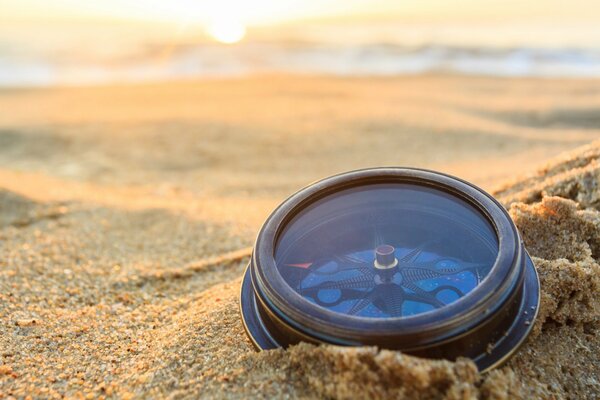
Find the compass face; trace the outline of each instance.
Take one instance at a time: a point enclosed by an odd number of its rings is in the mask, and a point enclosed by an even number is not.
[[[420,314],[444,307],[466,295],[481,283],[490,272],[498,255],[498,239],[495,231],[488,219],[478,208],[442,190],[427,186],[407,183],[376,183],[341,190],[314,202],[300,211],[285,226],[276,240],[274,258],[277,269],[288,285],[305,299],[328,310],[345,315],[372,318],[401,318]]]

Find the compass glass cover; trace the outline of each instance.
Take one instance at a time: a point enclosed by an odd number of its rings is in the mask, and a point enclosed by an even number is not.
[[[498,239],[493,226],[481,211],[466,201],[448,192],[423,185],[403,183],[377,183],[345,189],[317,200],[301,210],[280,231],[275,248],[275,263],[285,282],[305,299],[330,311],[352,316],[374,318],[406,317],[432,311],[454,302],[474,289],[489,274],[498,254]]]

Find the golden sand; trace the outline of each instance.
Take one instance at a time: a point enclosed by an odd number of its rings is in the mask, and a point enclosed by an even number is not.
[[[268,78],[146,86],[0,91],[0,398],[163,398],[316,398],[524,398],[597,398],[600,390],[600,142],[564,154],[533,175],[523,176],[550,157],[600,137],[600,81],[517,80],[441,77],[382,79]],[[386,350],[303,345],[284,350],[256,353],[245,336],[237,308],[240,278],[261,220],[288,194],[315,179],[345,170],[376,165],[407,165],[433,168],[452,173],[491,189],[509,209],[538,268],[543,289],[540,315],[531,338],[506,366],[481,376],[470,361],[429,361]]]

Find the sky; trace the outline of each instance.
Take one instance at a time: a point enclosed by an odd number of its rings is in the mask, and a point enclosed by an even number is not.
[[[534,44],[580,45],[588,46],[600,40],[600,0],[345,0],[104,0],[100,1],[64,0],[0,0],[0,37],[21,38],[29,43],[43,29],[48,35],[68,37],[102,25],[122,25],[148,37],[161,34],[202,33],[219,42],[230,43],[241,41],[250,29],[254,34],[261,29],[271,29],[270,35],[276,38],[286,26],[300,26],[303,38],[311,35],[310,23],[317,23],[320,29],[328,26],[345,25],[357,26],[357,36],[365,36],[359,30],[361,24],[371,24],[367,29],[369,35],[379,35],[373,23],[394,23],[394,33],[408,38],[414,33],[421,38],[420,28],[433,40],[448,38],[453,42],[468,43],[478,38],[477,43],[488,42],[494,44],[529,43],[529,37],[534,37]]]
[[[554,21],[600,21],[600,2],[596,0],[458,0],[291,0],[109,0],[98,1],[66,0],[0,0],[0,20],[5,23],[24,23],[32,21],[53,21],[103,19],[174,22],[192,19],[194,23],[205,24],[216,18],[221,18],[225,15],[239,20],[248,25],[267,25],[307,19],[327,18],[341,20],[392,18],[399,19],[467,21],[471,20],[524,19]]]

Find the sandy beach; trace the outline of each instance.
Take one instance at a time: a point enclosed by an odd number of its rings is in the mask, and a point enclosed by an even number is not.
[[[35,89],[0,89],[0,398],[352,398],[370,398],[597,399],[600,393],[600,141],[600,117],[600,80],[570,79],[506,79],[431,75],[393,78],[336,78],[280,76],[138,85]],[[428,361],[380,349],[296,346],[286,351],[255,352],[242,327],[237,308],[240,280],[258,229],[274,207],[299,188],[334,173],[365,167],[391,165],[431,168],[464,178],[495,194],[510,211],[538,268],[542,285],[542,307],[533,334],[518,354],[504,367],[481,376],[470,361]]]

